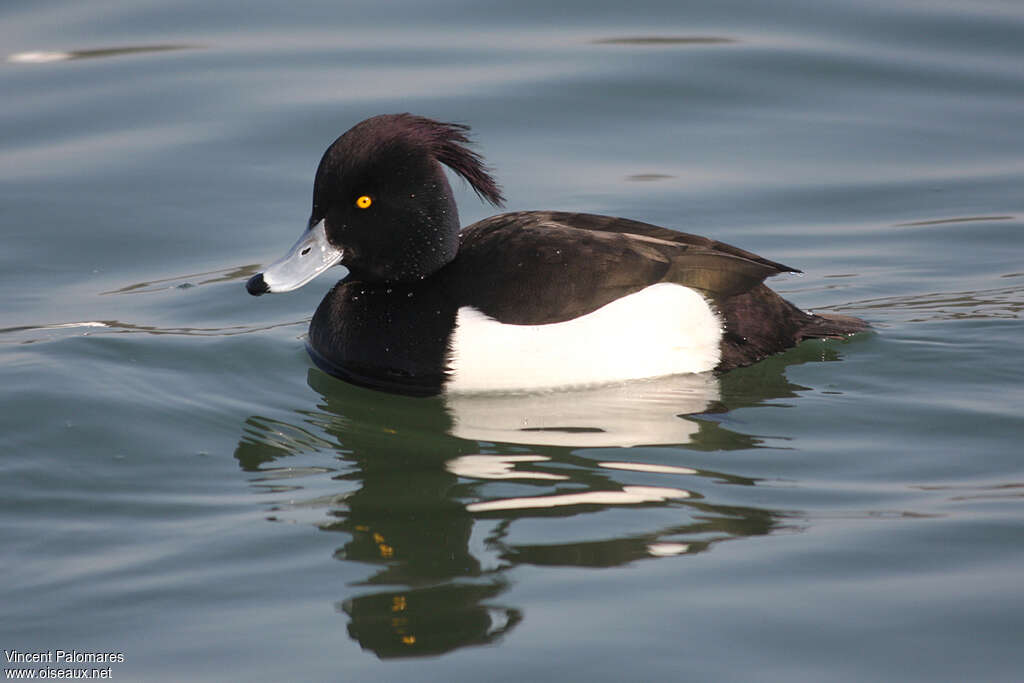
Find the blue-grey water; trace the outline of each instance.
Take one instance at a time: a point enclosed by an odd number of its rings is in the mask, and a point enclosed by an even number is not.
[[[504,680],[1013,681],[1024,671],[1024,9],[1020,1],[770,2],[268,2],[8,0],[0,6],[0,536],[2,543],[0,644],[7,653],[120,652],[108,670],[114,680]],[[302,345],[305,325],[342,268],[291,294],[252,299],[244,280],[286,250],[306,224],[316,163],[332,139],[365,116],[401,111],[468,123],[505,189],[508,209],[565,209],[620,215],[715,237],[805,270],[771,285],[802,307],[864,317],[875,331],[845,341],[815,342],[720,378],[687,377],[538,395],[410,399],[347,386],[313,368]],[[464,224],[490,214],[463,183],[454,182]],[[74,665],[20,664],[37,672]]]

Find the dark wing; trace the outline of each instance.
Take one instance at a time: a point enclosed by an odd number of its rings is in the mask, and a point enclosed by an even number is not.
[[[753,253],[725,243],[705,237],[624,218],[582,213],[558,212],[521,212],[524,214],[545,217],[544,220],[591,231],[629,234],[662,240],[680,245],[688,245],[707,249],[758,263],[772,269],[772,274],[787,272],[799,273],[803,271],[761,257]]]
[[[626,219],[562,212],[517,212],[490,217],[463,230],[459,255],[448,276],[464,283],[472,283],[471,291],[464,286],[452,291],[470,291],[468,303],[501,322],[516,324],[539,324],[563,321],[584,315],[616,299],[659,282],[673,282],[697,289],[716,302],[754,288],[769,276],[794,270],[743,250],[712,240]]]

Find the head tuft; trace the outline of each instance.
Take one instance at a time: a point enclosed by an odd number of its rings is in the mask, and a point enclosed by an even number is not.
[[[442,122],[408,113],[379,116],[369,120],[390,131],[395,136],[424,147],[439,161],[467,181],[479,197],[497,207],[502,206],[504,199],[500,188],[479,154],[467,147],[472,142],[468,136],[469,125]]]

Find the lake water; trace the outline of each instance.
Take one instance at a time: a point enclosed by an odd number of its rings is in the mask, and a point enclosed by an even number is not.
[[[0,8],[0,224],[0,494],[3,559],[1,642],[7,652],[121,652],[109,670],[114,680],[505,680],[1012,681],[1024,670],[1024,8],[1020,1],[772,2],[250,2],[6,1]],[[715,237],[805,270],[771,285],[804,308],[863,316],[875,330],[842,342],[815,342],[722,377],[685,377],[545,395],[413,399],[349,387],[312,367],[302,341],[311,314],[342,268],[291,294],[254,299],[243,291],[246,278],[283,253],[306,225],[315,164],[335,136],[369,115],[401,111],[467,123],[506,191],[508,209],[563,209],[620,215]],[[490,214],[463,183],[454,182],[464,225]]]

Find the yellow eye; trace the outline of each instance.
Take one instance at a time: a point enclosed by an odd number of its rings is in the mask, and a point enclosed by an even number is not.
[[[372,198],[366,195],[361,195],[363,196],[358,197],[355,203],[358,208],[363,209],[369,208],[373,202]]]

